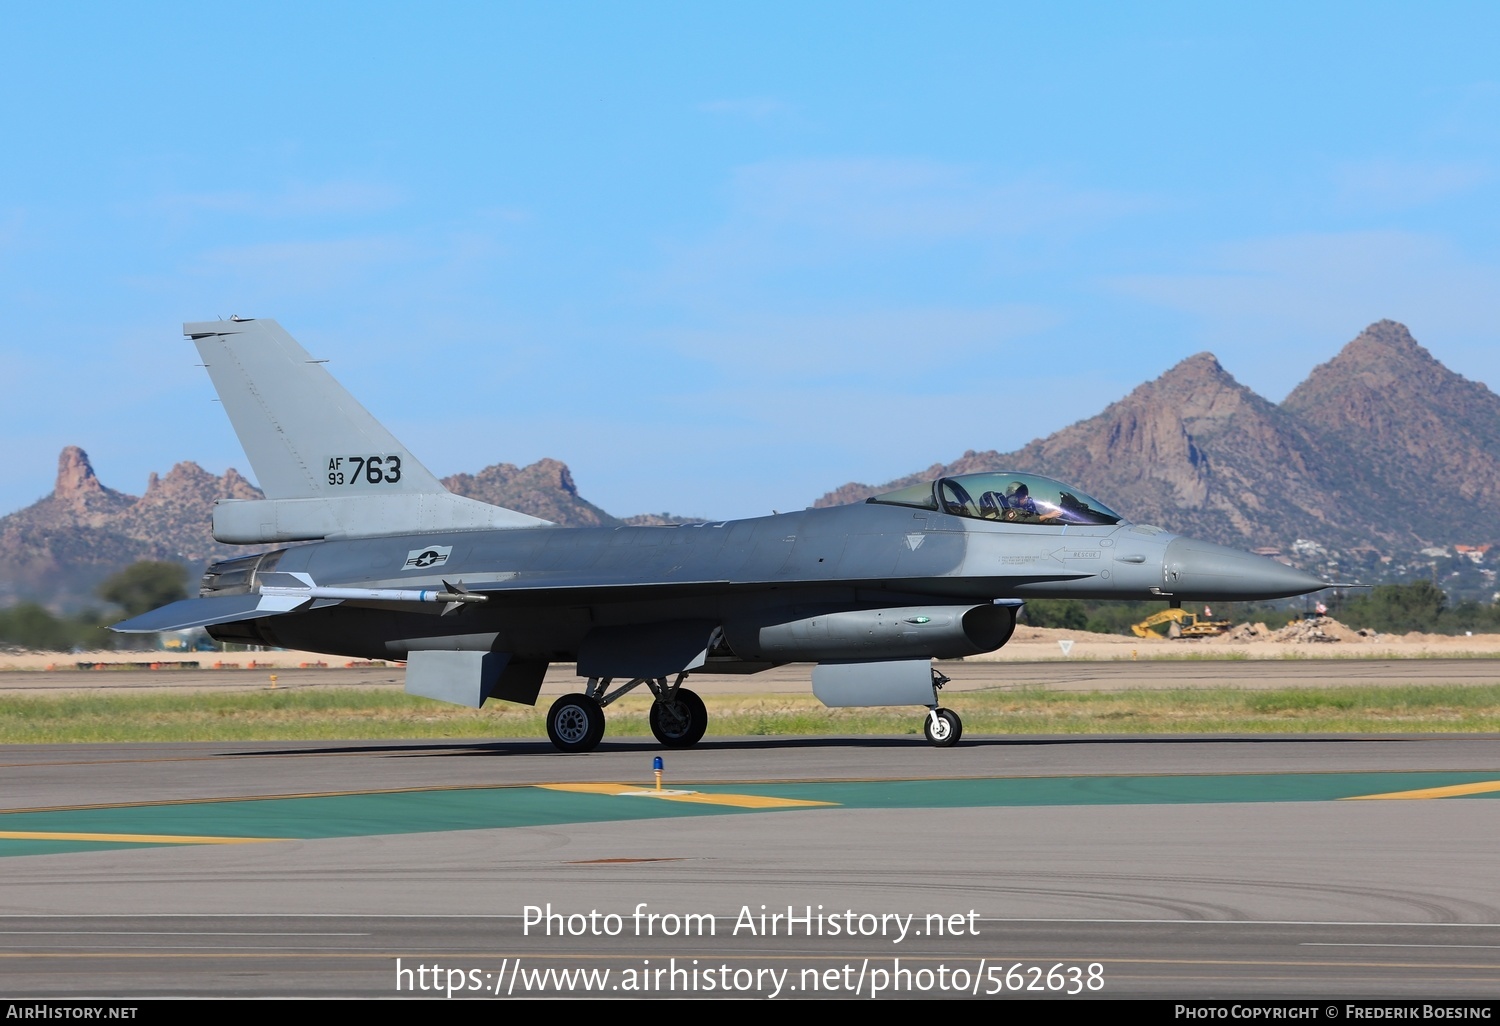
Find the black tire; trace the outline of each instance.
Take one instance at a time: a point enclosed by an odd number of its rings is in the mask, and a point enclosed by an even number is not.
[[[549,739],[559,751],[567,753],[580,753],[593,750],[601,741],[605,731],[605,715],[597,700],[584,694],[575,693],[562,696],[553,703],[547,715],[547,728]]]
[[[672,701],[664,702],[659,700],[652,705],[649,714],[649,722],[653,734],[662,745],[671,748],[689,748],[696,744],[705,733],[708,720],[708,714],[702,699],[693,691],[679,687]]]
[[[936,747],[951,747],[958,743],[962,735],[962,722],[957,713],[944,708],[940,708],[935,711],[939,726],[934,731],[934,720],[932,714],[924,718],[924,734],[929,743]]]

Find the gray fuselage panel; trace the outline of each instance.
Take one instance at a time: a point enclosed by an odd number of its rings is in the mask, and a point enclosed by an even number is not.
[[[481,531],[325,542],[286,549],[277,565],[280,572],[305,573],[320,584],[377,588],[439,588],[447,581],[488,596],[489,602],[442,617],[437,607],[421,609],[363,602],[281,615],[254,628],[264,640],[289,646],[391,659],[420,648],[491,649],[537,659],[571,659],[593,627],[692,618],[762,624],[844,610],[873,609],[900,603],[972,603],[1014,597],[1028,587],[1069,582],[1097,567],[1097,557],[1082,566],[1055,543],[1067,532],[982,523],[934,512],[917,515],[903,507],[860,504],[730,522],[675,526]]]

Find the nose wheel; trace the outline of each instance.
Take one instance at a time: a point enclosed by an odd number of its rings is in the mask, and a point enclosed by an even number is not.
[[[962,722],[958,714],[937,704],[940,690],[952,680],[933,667],[931,671],[932,683],[932,704],[928,706],[929,711],[924,723],[924,733],[928,742],[935,747],[951,747],[958,743],[962,735]]]
[[[936,747],[950,747],[956,745],[962,736],[962,723],[959,715],[949,709],[933,707],[924,721],[924,733],[929,743]]]

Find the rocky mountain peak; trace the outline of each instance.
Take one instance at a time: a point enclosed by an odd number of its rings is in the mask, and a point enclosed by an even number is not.
[[[68,446],[61,451],[58,463],[58,471],[52,499],[65,509],[82,514],[106,511],[129,501],[127,497],[103,486],[97,477],[86,452],[78,446]]]
[[[1140,385],[1099,414],[1009,453],[969,450],[952,463],[937,465],[878,487],[850,482],[815,501],[817,506],[844,504],[937,477],[987,471],[1016,470],[1046,473],[1102,496],[1130,496],[1143,486],[1153,494],[1151,502],[1139,505],[1157,520],[1163,519],[1155,510],[1168,502],[1192,508],[1202,507],[1209,493],[1211,468],[1195,437],[1201,432],[1213,436],[1230,423],[1259,437],[1275,434],[1264,422],[1276,419],[1276,409],[1233,378],[1211,352],[1200,352],[1179,362],[1157,378]]]
[[[1306,380],[1291,393],[1283,405],[1290,409],[1300,409],[1311,405],[1321,396],[1350,389],[1379,391],[1421,389],[1439,386],[1445,379],[1459,377],[1449,371],[1418,343],[1404,325],[1390,320],[1382,320],[1369,326],[1357,337],[1345,345],[1333,359],[1314,368]]]
[[[85,495],[97,493],[103,490],[86,452],[78,446],[68,446],[61,451],[58,463],[58,471],[53,496],[64,501]]]
[[[140,500],[141,505],[160,505],[176,503],[210,502],[219,498],[254,499],[262,498],[263,494],[231,467],[222,477],[213,475],[193,462],[185,461],[177,464],[163,477],[153,473],[149,477],[147,490]]]
[[[1343,432],[1368,430],[1376,419],[1404,421],[1414,416],[1421,418],[1438,409],[1457,418],[1480,407],[1488,414],[1496,412],[1495,397],[1487,388],[1447,369],[1413,338],[1406,326],[1386,319],[1373,324],[1348,344],[1331,360],[1314,368],[1306,380],[1291,392],[1282,404],[1283,409]]]
[[[1388,358],[1413,359],[1436,363],[1430,352],[1418,343],[1404,324],[1390,319],[1384,319],[1373,323],[1341,350],[1339,356],[1374,355]]]
[[[576,497],[578,492],[569,467],[563,462],[550,458],[543,458],[527,469],[537,472],[538,476],[567,494]]]
[[[510,464],[496,464],[482,470],[477,474],[456,474],[441,480],[445,487],[456,494],[510,509],[518,510],[561,524],[572,526],[598,526],[618,523],[616,519],[580,497],[570,470],[566,464],[555,459],[545,458],[523,468]]]
[[[1355,485],[1401,510],[1412,533],[1425,539],[1487,535],[1493,522],[1490,511],[1500,507],[1500,398],[1483,386],[1447,369],[1413,338],[1404,325],[1388,320],[1371,325],[1327,363],[1320,365],[1283,401],[1282,408],[1346,451],[1339,483],[1347,488]],[[1423,496],[1435,494],[1453,497],[1444,502],[1392,502],[1391,496]]]
[[[234,468],[230,466],[222,477],[217,480],[217,493],[216,498],[237,499],[259,499],[264,498],[264,493]]]
[[[87,606],[99,581],[135,560],[177,560],[196,570],[207,560],[246,553],[244,548],[219,544],[211,537],[211,511],[217,499],[259,499],[265,496],[233,467],[218,477],[189,460],[177,464],[166,474],[151,473],[145,493],[140,499],[102,486],[84,450],[72,445],[61,452],[55,494],[0,519],[0,608],[19,599],[39,599],[60,608]],[[444,482],[452,491],[568,526],[613,526],[622,522],[580,497],[569,467],[556,459],[543,459],[525,467],[497,463],[476,474],[456,474]],[[692,522],[686,518],[660,514],[633,518],[633,524],[670,524]]]
[[[983,469],[1033,470],[1075,484],[1131,518],[1235,546],[1285,545],[1302,536],[1360,546],[1378,540],[1395,545],[1500,537],[1493,510],[1500,509],[1500,395],[1443,367],[1398,321],[1374,322],[1316,370],[1279,407],[1237,382],[1210,353],[1194,354],[1091,417],[1009,453],[977,453],[882,486],[847,485],[819,500],[820,506],[848,501],[941,474]]]
[[[1224,369],[1214,354],[1206,350],[1183,359],[1158,378],[1158,382],[1170,382],[1187,384],[1226,381],[1233,382],[1233,378]]]
[[[1117,405],[1125,407],[1154,408],[1162,415],[1171,415],[1186,421],[1211,420],[1226,418],[1255,403],[1258,397],[1226,371],[1212,353],[1200,352],[1179,362],[1156,379],[1139,386]]]

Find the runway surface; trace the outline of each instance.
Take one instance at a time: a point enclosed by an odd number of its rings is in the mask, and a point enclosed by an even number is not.
[[[1494,998],[1500,994],[1500,741],[1491,736],[966,738],[957,749],[934,749],[913,738],[710,739],[688,753],[608,738],[594,755],[562,757],[540,742],[13,746],[0,753],[0,895],[0,986],[8,997],[402,996],[670,995],[1100,997]],[[666,768],[667,796],[656,795],[650,763],[662,754]]]

